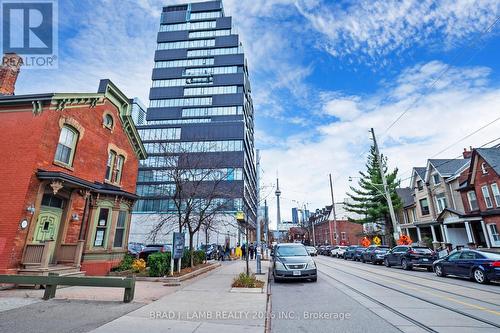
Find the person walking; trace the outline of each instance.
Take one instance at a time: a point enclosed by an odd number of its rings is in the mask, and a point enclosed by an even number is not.
[[[246,244],[244,242],[241,248],[242,252],[242,260],[246,260],[247,250]]]
[[[252,242],[249,247],[250,260],[253,260],[254,258],[255,248]]]
[[[241,258],[242,256],[242,250],[239,243],[238,243],[235,250],[235,255],[237,258]]]

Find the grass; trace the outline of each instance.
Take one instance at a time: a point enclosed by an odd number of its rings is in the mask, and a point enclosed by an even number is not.
[[[266,284],[262,281],[257,279],[254,274],[248,275],[245,274],[247,273],[241,272],[233,281],[232,287],[239,288],[261,288]]]

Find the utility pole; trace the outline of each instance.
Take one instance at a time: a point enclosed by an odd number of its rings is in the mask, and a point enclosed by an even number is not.
[[[265,200],[264,203],[264,220],[265,218],[264,225],[264,241],[266,245],[266,260],[268,257],[268,253],[269,243],[268,236],[269,230],[269,226],[268,211],[267,200]]]
[[[261,255],[262,251],[261,244],[261,229],[259,216],[260,210],[260,155],[260,151],[258,148],[256,151],[256,169],[257,197],[257,209],[256,238],[256,249],[255,247],[256,255],[256,274],[262,274],[261,265]]]
[[[313,246],[316,246],[315,231],[314,225],[314,221],[312,221],[311,224],[312,228],[312,232]],[[306,219],[307,217],[306,213],[307,209],[307,205],[308,204],[304,203],[304,212]]]
[[[338,240],[337,225],[337,221],[335,204],[333,188],[333,184],[332,177],[331,172],[329,175],[330,185],[332,204],[332,209],[334,221],[334,231],[335,241],[335,245],[338,245]]]
[[[279,188],[279,178],[277,178],[276,181],[276,189],[275,193],[277,202],[277,222],[278,232],[281,223],[281,219],[280,204],[280,198],[281,192]],[[281,238],[281,233],[280,235],[280,240]]]
[[[396,217],[393,205],[392,200],[388,187],[382,162],[382,160],[376,139],[375,133],[373,128],[371,128],[371,132],[374,143],[374,146],[379,166],[385,194],[389,209],[393,227],[393,236],[397,244],[398,238],[399,240],[399,235]]]

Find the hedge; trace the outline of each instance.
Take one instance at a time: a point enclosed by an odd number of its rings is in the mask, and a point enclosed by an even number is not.
[[[205,259],[205,251],[201,250],[199,250],[193,252],[194,260],[194,264],[195,266],[203,263]],[[190,267],[190,258],[191,258],[189,249],[185,249],[183,253],[182,262],[181,267],[184,268]]]
[[[161,277],[166,275],[170,270],[171,252],[158,252],[151,254],[148,258],[149,272],[149,276],[154,277]]]

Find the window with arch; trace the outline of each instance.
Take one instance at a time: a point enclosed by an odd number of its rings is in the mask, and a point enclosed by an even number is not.
[[[106,128],[111,129],[113,128],[114,124],[114,119],[112,115],[108,113],[107,112],[104,116],[103,120],[103,124]]]
[[[108,181],[112,182],[113,174],[113,170],[116,158],[117,155],[115,151],[111,150],[110,149],[108,156],[107,164],[106,169],[106,174],[105,179]]]
[[[71,166],[73,162],[76,146],[78,140],[79,134],[77,130],[70,126],[64,125],[61,130],[57,147],[55,157],[55,161],[62,163],[66,165]]]

